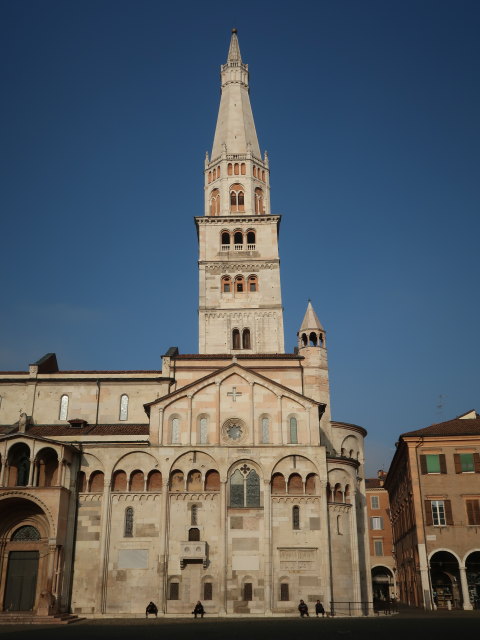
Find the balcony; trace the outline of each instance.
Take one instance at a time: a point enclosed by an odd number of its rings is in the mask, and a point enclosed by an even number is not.
[[[228,244],[222,244],[221,246],[221,250],[222,252],[229,251],[230,251],[230,245]]]
[[[182,570],[188,562],[198,563],[202,562],[203,568],[207,568],[208,562],[208,546],[206,542],[196,541],[182,541],[180,544],[180,566]]]

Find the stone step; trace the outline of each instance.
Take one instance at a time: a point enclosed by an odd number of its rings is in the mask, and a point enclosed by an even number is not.
[[[51,616],[34,615],[30,613],[22,613],[18,612],[12,613],[0,612],[0,625],[42,624],[70,624],[85,619],[73,614],[68,614],[68,613]]]

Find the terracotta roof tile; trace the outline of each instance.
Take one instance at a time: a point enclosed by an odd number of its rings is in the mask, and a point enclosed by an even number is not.
[[[149,424],[115,424],[87,425],[82,428],[77,428],[61,424],[59,425],[32,425],[27,428],[27,434],[31,436],[49,437],[64,436],[111,436],[136,435],[149,435]],[[11,426],[4,425],[0,427],[0,434],[12,433]]]
[[[476,436],[480,436],[480,418],[468,419],[457,418],[452,420],[431,425],[425,428],[412,431],[401,434],[401,437],[416,436],[451,436],[455,435]]]

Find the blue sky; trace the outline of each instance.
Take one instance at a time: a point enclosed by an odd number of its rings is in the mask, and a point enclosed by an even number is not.
[[[368,473],[389,464],[399,433],[450,418],[472,408],[480,409],[479,361],[480,101],[480,3],[476,1],[348,0],[300,2],[198,2],[17,0],[0,3],[1,111],[0,148],[1,276],[0,369],[21,371],[48,351],[55,351],[62,369],[156,369],[166,348],[176,344],[183,353],[197,352],[197,249],[193,215],[202,215],[204,150],[211,149],[219,99],[219,65],[225,61],[231,26],[238,27],[243,60],[250,64],[252,102],[261,149],[268,149],[271,164],[272,212],[283,214],[280,242],[287,350],[291,352],[309,297],[327,331],[334,418],[367,427]]]

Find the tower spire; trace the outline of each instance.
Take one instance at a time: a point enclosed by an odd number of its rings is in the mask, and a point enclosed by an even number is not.
[[[237,29],[232,29],[231,38],[226,63],[221,66],[221,87],[222,93],[212,151],[211,158],[213,160],[219,157],[224,149],[227,154],[244,154],[251,152],[256,158],[261,159],[260,151],[249,95],[249,77],[248,66],[242,62],[238,38]]]
[[[310,346],[325,346],[325,331],[314,309],[310,300],[308,300],[307,308],[299,332],[297,333],[298,339],[298,344],[299,348]]]

